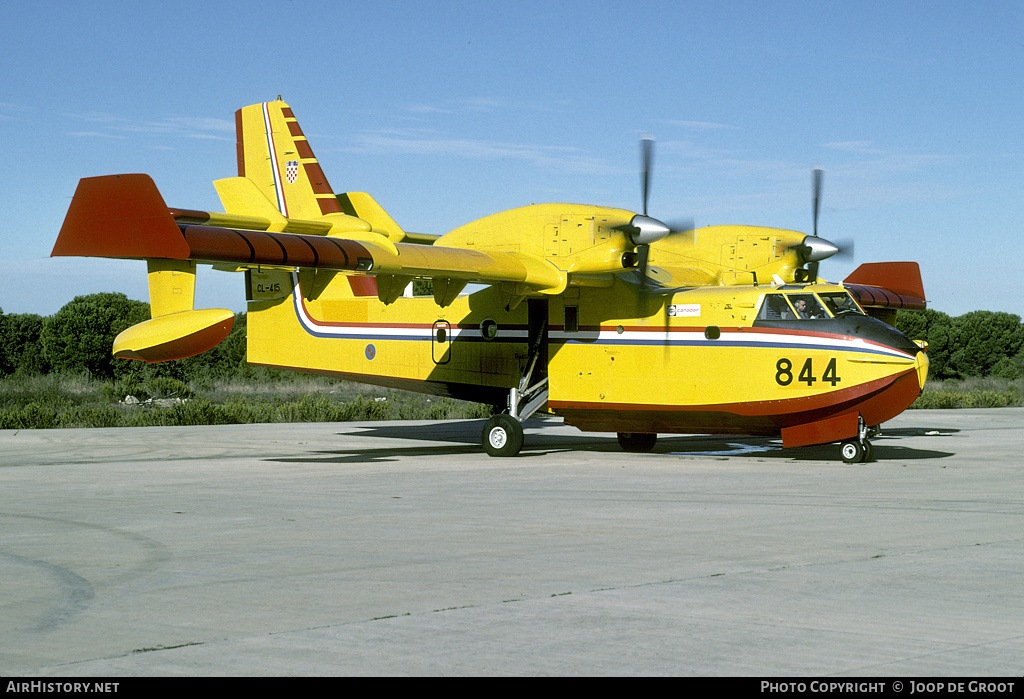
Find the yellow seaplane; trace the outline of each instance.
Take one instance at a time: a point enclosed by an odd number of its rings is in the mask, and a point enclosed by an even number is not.
[[[651,451],[659,433],[781,436],[784,448],[840,442],[842,460],[851,463],[872,459],[871,437],[880,424],[906,410],[924,387],[928,365],[924,347],[890,326],[897,310],[926,307],[919,269],[913,262],[863,264],[840,284],[818,278],[818,264],[840,249],[816,234],[821,171],[814,171],[814,235],[766,227],[669,225],[646,214],[653,144],[642,141],[643,212],[576,204],[531,205],[491,215],[436,237],[406,232],[365,192],[334,193],[290,107],[279,99],[237,110],[238,175],[214,182],[225,213],[168,207],[149,175],[127,174],[81,179],[51,255],[144,259],[148,266],[151,319],[125,330],[114,342],[113,354],[154,363],[192,356],[217,346],[232,330],[231,310],[193,308],[197,263],[243,273],[248,307],[248,362],[370,384],[493,404],[495,412],[482,429],[482,446],[491,456],[515,456],[523,446],[523,422],[539,410],[554,414],[583,431],[615,432],[624,451]],[[430,295],[410,294],[412,280],[430,280]]]

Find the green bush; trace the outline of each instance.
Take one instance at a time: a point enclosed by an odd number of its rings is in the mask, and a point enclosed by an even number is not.
[[[0,426],[4,429],[48,429],[57,427],[59,423],[57,410],[48,406],[42,406],[35,402],[31,402],[18,409],[6,409],[0,416]]]
[[[129,327],[150,318],[148,304],[131,300],[121,293],[100,293],[76,297],[43,323],[40,335],[43,353],[53,371],[62,372],[88,371],[92,377],[113,378],[118,372],[128,370],[129,360],[117,359],[112,356],[111,347],[116,336]]]
[[[44,356],[40,336],[44,321],[43,317],[35,314],[5,314],[0,309],[0,375],[16,373],[29,374],[44,373],[49,370],[49,365]]]
[[[912,404],[911,408],[939,408],[952,409],[1020,406],[1024,403],[1024,379],[1008,381],[995,378],[981,378],[976,379],[937,381],[930,382],[916,401]]]

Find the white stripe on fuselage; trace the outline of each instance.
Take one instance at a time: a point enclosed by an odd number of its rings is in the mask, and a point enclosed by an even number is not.
[[[737,348],[741,347],[769,349],[818,350],[852,352],[912,361],[913,357],[906,353],[875,342],[856,337],[824,334],[809,335],[759,331],[746,329],[731,331],[723,328],[720,338],[712,340],[705,337],[703,329],[666,333],[662,331],[608,330],[585,330],[573,333],[552,329],[549,333],[549,341],[556,343],[583,342],[590,345],[603,345]],[[414,327],[396,327],[392,324],[349,324],[317,321],[309,315],[302,298],[297,276],[293,274],[293,303],[297,318],[305,331],[314,337],[367,340],[380,339],[420,341],[432,340],[434,326],[425,324]],[[496,340],[524,340],[528,338],[528,330],[499,328]],[[450,322],[449,337],[454,342],[463,334],[473,340],[480,339],[471,332],[476,328],[460,328]]]

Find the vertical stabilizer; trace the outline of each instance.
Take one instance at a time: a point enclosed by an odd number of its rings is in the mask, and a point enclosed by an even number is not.
[[[314,220],[327,214],[343,212],[289,105],[279,100],[244,107],[236,112],[236,127],[238,143],[238,175],[252,180],[267,199],[275,204],[281,215],[287,218]]]

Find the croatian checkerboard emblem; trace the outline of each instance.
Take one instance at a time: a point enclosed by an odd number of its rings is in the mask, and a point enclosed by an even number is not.
[[[297,179],[299,165],[298,161],[286,161],[286,177],[289,184],[294,184]]]

